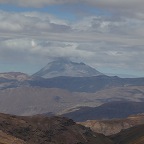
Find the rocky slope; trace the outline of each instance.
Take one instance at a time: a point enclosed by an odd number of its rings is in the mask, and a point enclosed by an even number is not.
[[[111,136],[111,138],[115,143],[116,144],[143,144],[144,142],[144,125],[140,125],[133,127],[122,131],[119,133],[115,135]]]
[[[87,127],[91,128],[92,131],[99,133],[103,133],[103,134],[108,136],[109,135],[117,134],[118,133],[122,130],[127,129],[131,127],[133,127],[137,125],[144,124],[144,114],[139,114],[141,115],[134,115],[129,117],[125,119],[120,119],[104,120],[89,120],[85,122],[83,122],[79,123]]]
[[[0,144],[26,144],[24,141],[19,139],[15,137],[5,133],[1,131],[0,132]]]
[[[93,143],[100,144],[113,144],[113,142],[109,139],[103,135],[99,134],[93,132],[89,129],[77,124],[71,120],[66,118],[55,117],[51,117],[51,118],[41,116],[25,117],[19,117],[2,114],[0,114],[0,129],[3,133],[8,134],[4,136],[7,137],[8,135],[8,141],[12,139],[17,139],[17,142],[19,139],[19,143],[18,141],[17,144],[22,144],[24,140],[25,144],[95,144]],[[7,143],[6,142],[2,144],[12,144],[10,143],[11,142]]]

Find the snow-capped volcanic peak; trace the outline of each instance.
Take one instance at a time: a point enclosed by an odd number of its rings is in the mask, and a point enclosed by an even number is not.
[[[103,74],[91,67],[83,63],[79,63],[73,62],[67,59],[61,58],[63,59],[59,59],[55,61],[49,63],[43,68],[32,76],[36,76],[45,78],[49,78],[61,76],[65,76],[78,77],[87,77],[94,76],[103,75]]]

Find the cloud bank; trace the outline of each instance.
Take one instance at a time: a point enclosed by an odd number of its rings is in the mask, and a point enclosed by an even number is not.
[[[143,6],[144,2],[140,0],[131,0],[126,1],[122,0],[121,1],[115,0],[103,0],[99,1],[93,0],[80,0],[76,1],[66,0],[55,0],[51,1],[47,0],[30,0],[32,1],[24,0],[0,0],[0,3],[7,4],[7,3],[25,7],[43,7],[47,5],[70,5],[84,3],[90,7],[92,7],[106,10],[109,13],[102,15],[98,14],[92,15],[84,15],[78,19],[71,21],[67,19],[59,18],[56,16],[48,13],[36,12],[12,12],[0,11],[0,61],[9,63],[10,64],[14,63],[18,65],[22,63],[31,63],[31,65],[36,63],[40,66],[45,64],[49,61],[57,57],[69,57],[78,61],[82,61],[95,67],[103,70],[108,69],[118,69],[121,73],[121,68],[129,72],[134,71],[135,75],[140,75],[136,72],[144,72],[144,43],[143,39],[144,33],[144,21]]]

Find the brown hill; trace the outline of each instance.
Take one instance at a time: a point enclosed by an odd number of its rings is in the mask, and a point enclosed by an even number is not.
[[[105,120],[89,120],[85,122],[83,122],[79,123],[87,127],[88,127],[93,131],[99,133],[103,133],[103,134],[108,136],[109,135],[117,134],[118,133],[122,130],[127,129],[131,127],[133,127],[137,125],[144,124],[144,114],[140,114],[142,115],[137,115],[131,116],[125,119],[121,119]]]
[[[136,126],[128,129],[121,132],[116,135],[112,136],[111,139],[117,144],[144,144],[144,125],[138,125],[140,126]]]
[[[10,141],[16,138],[20,141],[18,144],[21,144],[24,140],[26,144],[95,144],[93,143],[100,144],[113,144],[113,142],[109,139],[103,135],[99,134],[93,132],[89,129],[77,124],[71,120],[66,118],[58,117],[52,117],[50,118],[41,116],[25,117],[20,117],[2,114],[0,114],[0,130],[4,133],[6,138],[9,143],[3,143],[6,144],[12,144],[8,141]]]

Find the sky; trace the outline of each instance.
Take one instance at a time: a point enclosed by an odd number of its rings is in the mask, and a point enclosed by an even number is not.
[[[136,77],[144,77],[144,8],[143,10],[144,0],[70,0],[0,0],[0,72],[4,72],[17,71],[32,74],[39,70],[48,63],[59,57],[65,57],[77,62],[83,62],[95,68],[103,73],[129,75]]]

